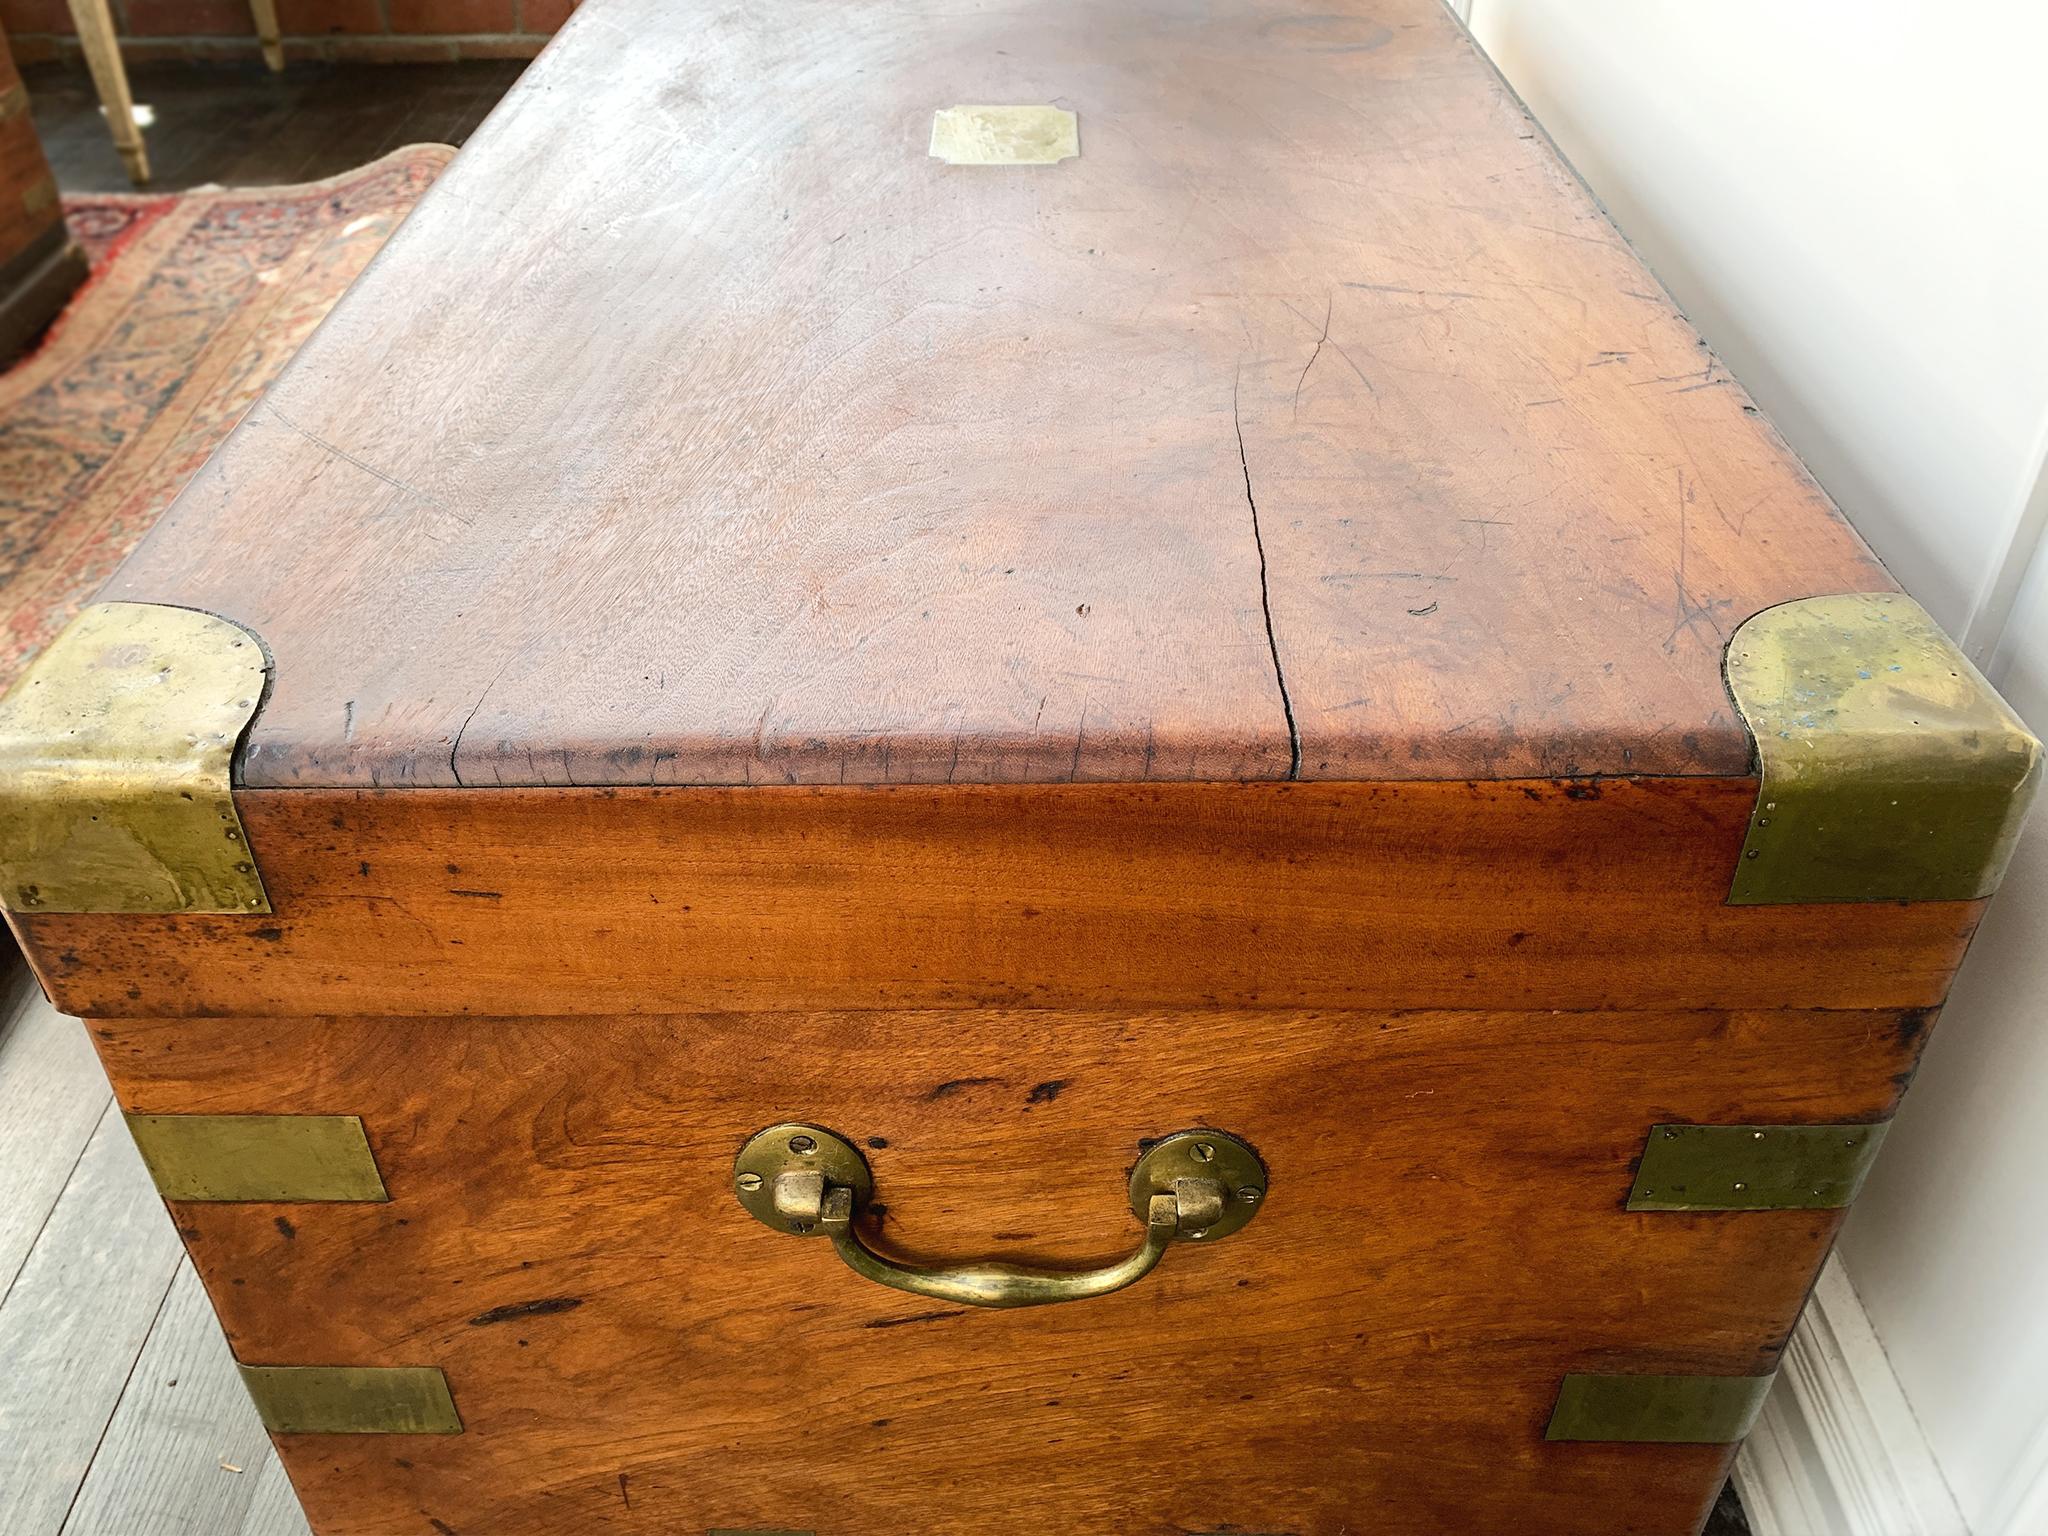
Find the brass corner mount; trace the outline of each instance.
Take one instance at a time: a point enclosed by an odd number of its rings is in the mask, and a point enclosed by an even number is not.
[[[1990,895],[1999,885],[2041,777],[2041,743],[1925,611],[1902,593],[1861,593],[1796,600],[1764,610],[1740,625],[1727,645],[1725,683],[1755,743],[1762,783],[1728,897],[1731,904],[1968,900]]]
[[[111,602],[88,606],[25,670],[0,704],[0,907],[17,914],[70,913],[269,912],[271,907],[232,796],[232,756],[261,701],[269,667],[256,636],[228,620],[194,610],[155,604]]]

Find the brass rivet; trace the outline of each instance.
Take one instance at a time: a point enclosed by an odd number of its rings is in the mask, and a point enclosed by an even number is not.
[[[1753,1140],[1763,1140],[1766,1132],[1759,1130],[1753,1132]]]
[[[750,1192],[758,1190],[762,1187],[763,1181],[759,1173],[747,1172],[739,1175],[737,1180],[738,1188]]]
[[[1212,1161],[1215,1155],[1214,1146],[1208,1143],[1197,1143],[1192,1149],[1192,1155],[1195,1161],[1206,1163]]]
[[[1747,1187],[1745,1183],[1739,1181],[1734,1183],[1733,1188],[1737,1191],[1744,1191]]]
[[[1204,1238],[1207,1234],[1207,1229],[1201,1229],[1184,1234],[1191,1240],[1198,1240]]]
[[[812,1136],[799,1134],[791,1137],[788,1144],[790,1150],[799,1155],[809,1155],[815,1152],[817,1148],[817,1141]]]

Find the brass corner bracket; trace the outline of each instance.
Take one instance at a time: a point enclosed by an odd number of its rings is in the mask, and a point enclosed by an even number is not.
[[[1736,629],[1725,656],[1725,683],[1756,745],[1761,777],[1759,797],[1733,877],[1730,904],[1976,899],[1998,888],[2040,778],[2041,744],[1926,612],[1902,593],[1862,593],[1797,600],[1763,610]]]
[[[261,702],[268,664],[258,639],[234,623],[199,611],[153,604],[99,603],[87,608],[32,662],[0,703],[0,906],[11,912],[269,912],[270,905],[232,799],[232,753]]]

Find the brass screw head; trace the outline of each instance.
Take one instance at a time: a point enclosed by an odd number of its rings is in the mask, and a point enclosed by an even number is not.
[[[737,1179],[737,1185],[741,1190],[752,1192],[762,1188],[763,1180],[759,1174],[751,1172],[740,1173]]]
[[[817,1145],[816,1139],[808,1135],[799,1134],[791,1137],[788,1145],[792,1152],[801,1155],[810,1155],[816,1151]]]
[[[1192,1157],[1198,1162],[1206,1163],[1212,1161],[1215,1155],[1215,1150],[1212,1144],[1204,1142],[1196,1144],[1192,1149]]]

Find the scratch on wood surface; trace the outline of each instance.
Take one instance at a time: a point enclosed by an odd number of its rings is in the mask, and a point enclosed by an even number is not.
[[[1342,344],[1328,337],[1328,317],[1326,316],[1322,339],[1351,369],[1365,387],[1369,395],[1377,402],[1377,391],[1371,379],[1349,354]],[[1314,328],[1315,322],[1290,302],[1283,301],[1285,307],[1306,325]],[[1296,399],[1298,404],[1299,388],[1297,387]]]
[[[425,504],[443,511],[447,509],[404,480],[387,473],[339,448],[321,437],[301,427],[289,418],[273,403],[266,403],[269,414],[293,433],[339,459]]]
[[[1682,631],[1689,631],[1704,644],[1710,644],[1717,649],[1727,638],[1712,613],[1715,603],[1697,601],[1690,592],[1687,581],[1687,566],[1689,535],[1687,507],[1691,499],[1682,469],[1676,475],[1678,489],[1679,541],[1677,561],[1673,574],[1676,591],[1675,621],[1663,644],[1666,654],[1675,653],[1677,636]],[[1698,624],[1703,618],[1713,633],[1711,643],[1699,633]]]
[[[1440,298],[1454,300],[1477,300],[1483,296],[1476,293],[1452,290],[1430,290],[1397,285],[1346,281],[1341,286],[1358,290],[1387,293],[1429,298]]]
[[[1317,341],[1297,380],[1293,396],[1293,413],[1298,418],[1301,391],[1308,375],[1329,337],[1330,324],[1333,311],[1334,291],[1326,296],[1326,312]]]

